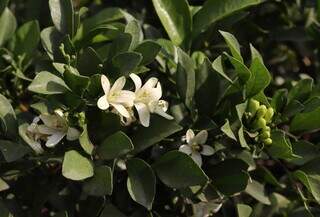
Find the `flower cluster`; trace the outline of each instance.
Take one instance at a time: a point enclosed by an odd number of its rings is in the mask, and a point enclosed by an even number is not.
[[[99,109],[106,110],[111,108],[111,111],[120,115],[122,121],[125,125],[129,125],[136,120],[134,113],[134,107],[138,114],[140,123],[145,127],[148,127],[150,124],[150,115],[152,112],[170,120],[174,118],[166,113],[168,106],[168,102],[161,100],[162,94],[162,90],[161,85],[157,78],[151,77],[143,86],[140,77],[132,73],[130,77],[134,83],[135,87],[135,91],[123,90],[126,80],[124,76],[117,79],[111,87],[109,79],[104,75],[101,76],[101,83],[104,93],[104,95],[98,99],[97,105]]]
[[[42,142],[45,143],[46,147],[50,148],[54,147],[66,136],[67,140],[72,141],[78,139],[81,133],[75,128],[69,126],[67,121],[64,117],[64,113],[60,110],[56,110],[53,114],[42,114],[34,118],[33,122],[28,126],[26,133],[30,140],[26,141],[35,152],[39,154],[43,153]]]
[[[209,156],[214,154],[214,148],[208,145],[205,145],[206,142],[208,137],[208,132],[205,130],[200,131],[199,133],[195,135],[194,131],[190,128],[186,133],[186,137],[182,139],[185,140],[187,144],[180,146],[179,151],[180,151],[187,154],[200,166],[202,165],[202,159],[201,155]]]
[[[251,130],[259,133],[259,137],[256,137],[258,141],[262,142],[264,144],[268,145],[272,144],[271,133],[271,128],[267,125],[271,123],[274,114],[274,110],[270,107],[268,108],[264,105],[260,105],[260,104],[257,100],[251,99],[250,99],[248,103],[247,112],[247,125],[250,126]]]

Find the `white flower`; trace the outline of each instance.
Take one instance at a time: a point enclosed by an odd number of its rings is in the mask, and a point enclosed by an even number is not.
[[[76,128],[70,127],[69,128],[67,120],[63,117],[63,115],[62,111],[58,110],[53,114],[41,114],[39,117],[43,123],[44,124],[38,125],[38,130],[41,134],[48,135],[46,141],[45,145],[50,148],[55,146],[66,136],[66,140],[72,141],[78,139],[80,135],[80,133]]]
[[[102,110],[106,110],[111,106],[122,116],[126,118],[130,118],[131,116],[130,111],[127,109],[133,106],[133,102],[135,97],[135,94],[131,91],[123,90],[124,85],[125,87],[126,80],[123,76],[117,79],[111,88],[110,87],[110,83],[108,79],[105,75],[101,75],[101,84],[105,95],[104,95],[98,99],[97,106]]]
[[[28,138],[29,139],[24,139],[36,153],[37,154],[42,154],[44,151],[41,145],[41,140],[46,140],[47,136],[48,135],[41,134],[38,129],[38,123],[40,120],[40,118],[39,117],[35,117],[33,120],[33,121],[27,128],[26,134]]]
[[[165,100],[160,100],[162,96],[162,90],[161,85],[157,78],[151,77],[142,87],[142,82],[139,76],[131,72],[130,76],[133,81],[135,85],[135,93],[134,106],[138,113],[140,122],[143,126],[148,127],[150,123],[150,113],[155,113],[170,120],[174,118],[166,113],[168,108],[168,104]]]
[[[214,154],[214,149],[210,146],[205,144],[207,140],[208,134],[209,133],[205,130],[200,131],[196,136],[193,131],[194,130],[189,129],[186,133],[186,140],[187,144],[180,146],[179,151],[180,151],[187,154],[200,166],[202,165],[202,159],[201,155],[209,156]]]

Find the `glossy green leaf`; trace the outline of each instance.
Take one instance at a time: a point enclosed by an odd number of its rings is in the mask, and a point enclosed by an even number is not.
[[[226,54],[230,61],[232,65],[233,65],[235,69],[237,74],[238,74],[239,78],[242,83],[243,84],[249,80],[251,76],[251,72],[247,67],[245,64],[233,57],[227,54]]]
[[[98,73],[102,66],[102,61],[94,49],[90,47],[89,47],[85,49],[84,49],[82,54],[79,57],[77,64],[77,68],[79,71],[79,72],[81,75],[90,76]]]
[[[268,149],[268,153],[274,157],[274,158],[289,159],[299,157],[293,153],[292,146],[290,140],[285,136],[284,132],[279,130],[274,130],[276,131],[272,131],[271,134],[272,143]]]
[[[67,68],[64,73],[63,76],[64,76],[64,80],[66,84],[72,91],[74,93],[80,96],[82,96],[84,92],[87,88],[89,84],[90,79],[86,76],[83,76],[75,74],[69,69]]]
[[[290,124],[290,131],[294,132],[297,131],[305,131],[318,130],[320,127],[320,106],[312,111],[308,112],[297,113],[294,117]]]
[[[254,180],[251,181],[250,180],[245,191],[247,193],[257,200],[263,204],[268,205],[272,204],[271,203],[269,198],[265,191],[264,185]]]
[[[193,31],[194,36],[196,36],[200,33],[204,31],[211,25],[221,19],[235,12],[243,9],[250,6],[258,4],[262,1],[258,0],[226,0],[222,1],[218,0],[207,0],[199,11],[194,15],[193,20]]]
[[[140,25],[137,20],[133,20],[129,22],[125,28],[125,32],[131,34],[132,38],[131,44],[130,46],[130,50],[134,49],[143,39],[143,33]]]
[[[248,164],[243,161],[239,159],[228,159],[226,160],[221,162],[215,165],[209,167],[207,171],[208,176],[213,180],[213,185],[222,193],[226,195],[232,195],[234,194],[245,190],[247,186],[249,180],[249,176],[247,172],[248,166]],[[236,182],[234,181],[237,180]]]
[[[155,116],[151,118],[151,125],[147,128],[140,126],[137,130],[133,132],[132,141],[134,145],[135,149],[134,148],[134,153],[136,153],[140,152],[161,141],[167,137],[183,129],[182,128],[182,127],[175,122],[176,121],[168,120],[158,116]]]
[[[94,174],[94,170],[91,161],[74,150],[70,150],[72,151],[67,151],[64,156],[62,167],[62,175],[68,179],[74,180],[76,181],[83,180],[87,178],[92,177]]]
[[[7,162],[12,162],[16,161],[20,159],[29,152],[29,148],[18,143],[16,143],[6,140],[0,140],[0,150],[4,158]]]
[[[290,162],[297,165],[302,165],[320,156],[320,150],[318,146],[311,143],[307,141],[302,140],[300,141],[294,142],[292,145],[293,152],[300,157],[298,158],[292,159]]]
[[[111,204],[107,204],[104,208],[100,216],[98,217],[126,217],[126,215],[125,215],[119,211],[116,207]]]
[[[107,166],[99,166],[94,169],[94,176],[91,178],[85,181],[83,185],[83,190],[86,194],[96,196],[100,196],[111,195],[113,190],[113,176],[111,168]]]
[[[192,21],[188,3],[186,0],[177,0],[173,1],[169,0],[152,0],[153,4],[158,15],[167,33],[174,44],[179,46],[182,45],[186,45],[190,39],[191,35]]]
[[[153,41],[149,40],[145,40],[147,41],[144,41],[136,47],[134,51],[141,54],[142,56],[143,57],[141,62],[140,65],[146,65],[154,61],[155,58],[161,49],[161,46],[157,43]]]
[[[3,191],[8,190],[10,187],[0,176],[0,192]]]
[[[43,48],[44,48],[48,55],[52,60],[59,55],[61,55],[60,52],[59,47],[62,40],[62,35],[57,31],[55,27],[51,26],[53,27],[48,27],[42,30],[40,35]]]
[[[212,65],[213,69],[219,73],[220,75],[231,83],[233,83],[233,82],[224,71],[224,70],[222,62],[222,56],[218,56],[212,63]]]
[[[15,55],[26,56],[30,56],[35,49],[36,49],[40,40],[40,29],[38,21],[29,21],[18,28],[13,38],[10,42],[10,47],[12,51],[13,51]]]
[[[2,0],[0,3],[0,15],[3,13],[9,1],[10,0]]]
[[[181,152],[177,151],[170,151],[159,158],[153,165],[153,167],[161,181],[168,186],[174,188],[182,188],[199,185],[204,185],[208,181],[208,177],[206,175],[191,158],[187,155]]]
[[[84,125],[83,127],[83,131],[80,136],[79,139],[80,144],[81,146],[84,150],[84,151],[90,155],[91,155],[94,149],[94,146],[91,141],[89,137],[88,132],[87,125]]]
[[[96,152],[101,159],[110,160],[116,158],[129,152],[134,149],[134,147],[132,143],[130,138],[124,133],[120,131],[114,134],[113,134],[105,139],[99,147],[98,147]]]
[[[75,32],[74,16],[74,12],[72,2],[72,0],[49,0],[49,4],[51,16],[53,22],[55,26],[60,32],[64,34],[69,34],[72,38]]]
[[[251,207],[245,204],[237,204],[237,209],[238,217],[250,217],[252,212],[253,211]]]
[[[156,178],[154,173],[151,167],[147,163],[140,159],[136,158],[134,159],[130,159],[126,164],[127,169],[128,173],[127,187],[130,195],[132,199],[146,208],[151,210],[156,191]]]
[[[288,103],[289,103],[293,100],[297,100],[301,102],[302,102],[308,98],[308,97],[311,93],[313,85],[313,79],[308,79],[310,78],[301,80],[292,88],[290,90],[287,97],[288,97]]]
[[[237,141],[237,139],[234,134],[230,125],[229,120],[226,120],[225,124],[221,127],[221,131],[225,133],[228,137],[236,141]]]
[[[28,87],[28,90],[36,93],[49,95],[56,94],[61,94],[66,92],[69,88],[61,78],[51,73],[46,71],[43,71],[36,75],[36,76],[32,82]]]
[[[220,33],[224,38],[231,52],[233,58],[241,63],[243,63],[243,60],[240,49],[240,45],[238,41],[235,37],[235,36],[228,32],[220,31],[219,31]]]
[[[1,28],[0,35],[0,45],[2,45],[9,39],[13,36],[17,26],[16,18],[15,17],[10,10],[11,9],[5,8],[3,12],[0,17],[0,30]]]
[[[143,59],[141,54],[136,52],[123,52],[113,57],[112,62],[112,63],[116,70],[120,75],[127,75],[131,72],[141,63],[142,59]]]
[[[16,116],[14,111],[10,103],[6,97],[1,94],[0,95],[0,121],[1,125],[0,125],[3,130],[3,131],[8,137],[16,139],[18,134],[18,126]]]

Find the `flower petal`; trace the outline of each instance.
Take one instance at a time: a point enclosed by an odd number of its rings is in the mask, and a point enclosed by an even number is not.
[[[214,154],[214,150],[213,147],[212,147],[208,145],[202,145],[202,151],[200,152],[202,155],[209,156]]]
[[[116,98],[112,98],[112,102],[118,104],[122,104],[127,107],[132,107],[134,103],[135,95],[135,93],[131,91],[123,90],[119,92]]]
[[[109,93],[110,89],[110,82],[108,78],[104,75],[101,75],[101,84],[105,94],[106,95]]]
[[[131,117],[130,116],[130,113],[128,111],[122,104],[110,103],[119,114],[127,118]]]
[[[148,81],[144,84],[142,88],[146,89],[150,89],[155,87],[157,85],[158,81],[159,80],[155,77],[152,77],[148,79]]]
[[[54,128],[57,126],[58,120],[56,115],[44,114],[42,114],[39,116],[42,121],[47,127]]]
[[[202,158],[199,152],[192,152],[191,154],[191,158],[194,160],[197,165],[201,167],[202,163]]]
[[[65,135],[65,133],[63,132],[56,132],[56,133],[48,137],[48,140],[47,140],[45,145],[50,148],[54,147],[62,140]]]
[[[207,140],[208,136],[208,132],[205,130],[200,131],[195,137],[194,140],[195,143],[200,144],[205,144],[205,143]]]
[[[186,133],[186,140],[189,145],[191,141],[195,136],[195,135],[192,129],[188,129]]]
[[[101,97],[98,99],[97,105],[99,109],[104,110],[108,109],[109,108],[109,104],[107,98],[107,96],[105,95]]]
[[[44,149],[42,148],[40,143],[36,141],[31,141],[26,143],[33,149],[33,152],[34,150],[36,154],[42,154],[44,151]]]
[[[47,125],[42,124],[37,126],[39,127],[37,128],[39,133],[42,134],[51,135],[57,132],[57,130],[46,126]]]
[[[192,153],[192,150],[190,146],[188,145],[182,145],[179,147],[179,151],[189,155]]]
[[[80,134],[79,130],[75,129],[77,128],[69,127],[67,133],[66,137],[67,139],[67,140],[71,141],[75,140],[79,138]]]
[[[147,106],[145,104],[141,103],[137,103],[136,102],[135,107],[138,113],[140,122],[144,127],[148,127],[150,123],[150,111],[149,111]]]
[[[122,90],[126,82],[126,78],[123,76],[122,76],[118,78],[114,83],[110,91],[111,92],[117,92]]]
[[[141,88],[142,84],[142,82],[139,76],[133,73],[132,73],[129,75],[132,80],[133,80],[135,87],[135,91],[136,91]]]

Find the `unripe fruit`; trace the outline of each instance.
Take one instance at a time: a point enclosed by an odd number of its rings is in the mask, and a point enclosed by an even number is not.
[[[270,138],[271,134],[270,131],[263,131],[260,135],[260,137],[262,140]]]
[[[263,140],[264,144],[269,145],[273,144],[272,143],[272,139],[270,138],[266,138],[268,139]]]
[[[271,128],[270,127],[266,125],[266,126],[262,128],[262,133],[265,132],[269,132],[270,133],[271,132]]]
[[[265,105],[261,105],[257,111],[256,114],[257,118],[264,117],[267,111],[267,109]]]
[[[267,110],[266,114],[264,115],[265,121],[266,119],[267,123],[270,123],[274,114],[274,112],[273,108],[269,107]]]
[[[252,117],[253,116],[255,115],[257,111],[260,106],[260,104],[257,100],[251,99],[250,99],[248,103],[248,112],[251,113]]]
[[[253,124],[253,128],[258,129],[262,129],[266,128],[266,124],[267,124],[264,118],[261,117],[257,119]]]

